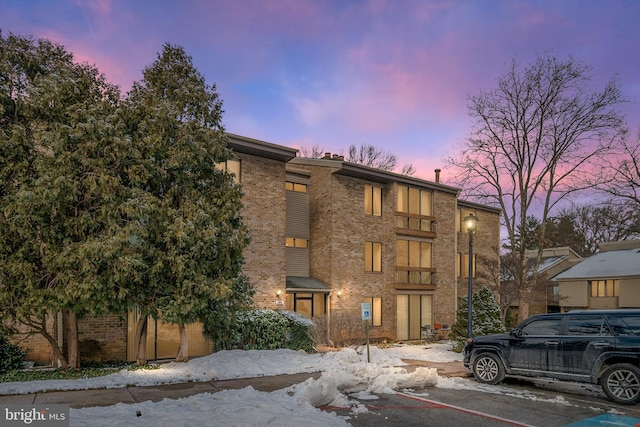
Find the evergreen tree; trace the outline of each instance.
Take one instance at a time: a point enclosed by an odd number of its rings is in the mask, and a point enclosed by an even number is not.
[[[480,291],[473,295],[472,316],[472,335],[477,336],[504,332],[505,328],[501,321],[502,316],[499,306],[495,300],[493,293],[486,287],[483,286]],[[468,298],[463,296],[456,314],[456,320],[452,327],[451,338],[454,342],[454,351],[460,352],[466,343],[468,332]]]
[[[122,296],[108,271],[108,260],[118,204],[126,198],[126,192],[117,176],[128,145],[121,140],[115,114],[119,98],[118,87],[108,84],[95,68],[74,63],[72,55],[61,46],[44,40],[37,41],[12,35],[5,38],[0,35],[0,298],[1,316],[6,323],[23,325],[29,333],[40,333],[51,345],[55,358],[64,366],[79,367],[76,318],[91,314],[102,314],[122,307]],[[65,357],[47,324],[47,315],[64,312],[70,329]]]
[[[188,350],[184,325],[203,319],[216,300],[225,302],[229,289],[241,289],[251,293],[251,286],[234,288],[242,266],[242,252],[248,242],[248,234],[239,216],[241,205],[241,187],[234,182],[232,175],[217,167],[231,158],[222,124],[222,105],[214,86],[208,86],[183,49],[166,44],[153,65],[144,70],[142,81],[134,84],[124,109],[132,144],[140,154],[140,161],[130,173],[129,180],[135,195],[130,201],[127,234],[130,238],[130,250],[137,263],[131,264],[130,302],[140,308],[141,318],[137,333],[139,363],[144,361],[144,323],[148,315],[179,326],[181,337],[177,360],[187,360]]]

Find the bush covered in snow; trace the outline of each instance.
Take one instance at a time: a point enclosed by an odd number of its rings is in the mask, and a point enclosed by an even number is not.
[[[475,336],[504,332],[505,328],[501,321],[501,312],[492,292],[483,286],[481,290],[473,295],[472,314],[472,335]],[[456,316],[456,321],[452,327],[452,331],[450,337],[454,342],[453,350],[457,352],[461,352],[466,342],[468,331],[468,300],[465,296],[461,301]]]
[[[266,309],[248,310],[238,312],[235,319],[235,327],[229,335],[220,343],[219,348],[230,349],[261,350],[270,350],[283,348],[297,350],[301,349],[307,351],[313,351],[313,343],[309,333],[309,327],[313,324],[310,320],[297,313],[286,311],[277,311]]]

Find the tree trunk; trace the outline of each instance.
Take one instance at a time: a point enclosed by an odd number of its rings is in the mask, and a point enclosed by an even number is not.
[[[68,326],[67,349],[68,363],[68,367],[74,369],[80,368],[80,358],[79,351],[77,319],[74,311],[67,311]]]
[[[64,369],[68,368],[68,362],[61,349],[60,345],[52,335],[46,330],[46,318],[41,319],[34,316],[25,321],[19,322],[31,328],[46,339],[52,350],[52,363],[55,368],[56,365]]]
[[[529,317],[530,310],[530,302],[531,292],[528,288],[522,290],[519,300],[518,323],[519,323]]]
[[[136,347],[136,365],[147,365],[146,351],[147,331],[148,320],[147,322],[148,317],[141,315],[137,322],[135,339]]]
[[[176,362],[184,362],[188,361],[188,338],[184,324],[178,325],[179,329],[180,337],[180,342],[177,356],[176,358]]]

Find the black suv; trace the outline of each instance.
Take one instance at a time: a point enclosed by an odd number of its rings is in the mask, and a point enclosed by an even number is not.
[[[502,381],[506,375],[514,376],[541,377],[600,384],[605,394],[615,402],[623,404],[634,404],[640,399],[640,310],[595,310],[573,311],[564,313],[535,315],[525,320],[509,333],[474,337],[464,347],[464,365],[472,370],[476,379],[482,383],[496,384]]]

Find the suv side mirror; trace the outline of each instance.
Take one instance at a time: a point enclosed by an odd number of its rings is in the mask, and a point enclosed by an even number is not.
[[[516,328],[510,331],[510,335],[516,337],[521,337],[522,334],[520,330]]]

